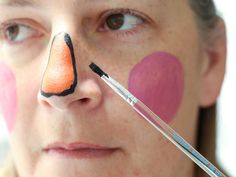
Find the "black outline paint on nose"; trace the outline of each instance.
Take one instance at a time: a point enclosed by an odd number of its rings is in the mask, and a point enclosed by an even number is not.
[[[76,62],[74,52],[73,44],[71,39],[69,35],[69,34],[62,32],[58,34],[53,38],[52,45],[54,42],[54,41],[58,35],[62,35],[60,34],[64,33],[64,40],[70,50],[70,52],[72,60],[73,69],[74,75],[74,81],[72,85],[71,85],[69,89],[62,91],[64,92],[58,93],[50,93],[44,92],[42,89],[42,85],[41,88],[41,94],[44,96],[50,98],[48,97],[55,96],[66,96],[70,94],[74,93],[75,89],[77,85],[77,77]],[[50,53],[51,56],[51,51],[53,46],[51,46]],[[47,69],[46,69],[44,74],[46,73]],[[51,57],[49,57],[49,60],[50,60]],[[48,61],[49,64],[50,61]]]

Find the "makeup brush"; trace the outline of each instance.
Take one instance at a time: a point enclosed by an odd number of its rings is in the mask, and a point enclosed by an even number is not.
[[[225,175],[220,171],[204,157],[198,152],[167,124],[159,117],[154,113],[142,102],[133,95],[126,89],[123,86],[113,79],[99,67],[96,64],[92,63],[89,66],[93,72],[94,72],[99,75],[104,82],[108,85],[119,95],[140,115],[148,122],[157,130],[176,146],[178,148],[183,152],[191,159],[209,175],[212,177],[225,177]]]

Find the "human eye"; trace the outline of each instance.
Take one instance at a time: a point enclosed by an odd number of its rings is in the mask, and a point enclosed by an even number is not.
[[[138,27],[146,22],[146,20],[137,13],[131,10],[121,9],[119,10],[112,10],[106,13],[105,13],[104,17],[105,16],[101,26],[98,30],[104,32],[108,31],[109,32],[114,31],[118,32],[131,31]]]
[[[0,28],[1,32],[1,36],[3,41],[8,43],[11,44],[16,44],[24,42],[28,40],[36,37],[40,37],[42,34],[43,33],[39,30],[37,30],[36,25],[31,22],[27,23],[24,21],[19,20],[15,21],[11,21],[2,23]]]

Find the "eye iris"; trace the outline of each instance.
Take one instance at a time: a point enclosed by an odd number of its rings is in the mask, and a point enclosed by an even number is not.
[[[109,16],[106,21],[107,22],[107,26],[112,30],[116,30],[122,27],[124,23],[124,18],[125,18],[123,14],[114,14],[110,16]]]
[[[16,39],[19,32],[19,26],[17,25],[13,25],[15,26],[11,26],[7,28],[6,37],[7,35],[8,40],[15,40]]]

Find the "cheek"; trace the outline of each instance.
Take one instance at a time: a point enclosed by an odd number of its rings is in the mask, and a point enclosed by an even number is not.
[[[128,86],[129,91],[135,95],[139,99],[149,107],[150,109],[167,123],[170,123],[174,117],[181,103],[184,87],[184,78],[183,69],[181,64],[177,58],[170,54],[163,52],[158,52],[144,58],[141,62],[134,66],[130,73],[129,77]]]
[[[15,77],[11,70],[4,64],[1,64],[0,62],[0,81],[1,85],[0,90],[0,109],[3,114],[9,130],[11,132],[14,126],[16,115],[16,84]]]

